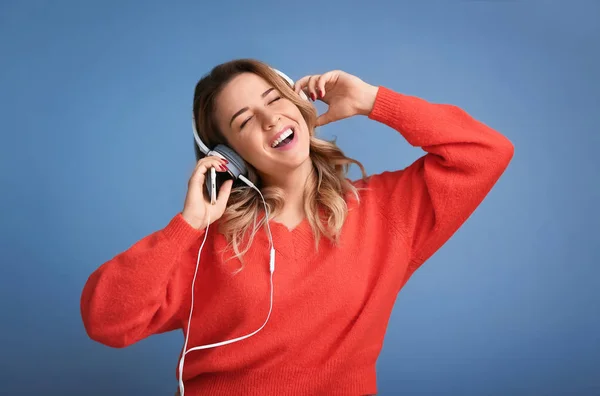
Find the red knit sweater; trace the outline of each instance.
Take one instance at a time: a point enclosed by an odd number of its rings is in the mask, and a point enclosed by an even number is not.
[[[340,245],[334,248],[324,239],[316,252],[311,230],[306,220],[291,232],[281,224],[271,222],[276,258],[273,313],[265,328],[248,339],[229,345],[188,353],[183,373],[186,395],[331,395],[355,396],[376,393],[376,363],[397,294],[417,268],[445,243],[478,206],[506,168],[513,155],[513,146],[507,139],[454,106],[434,104],[380,87],[370,117],[400,132],[411,145],[422,147],[427,153],[404,170],[383,173],[355,183],[360,187],[360,203],[350,199],[348,216],[342,230]],[[88,335],[94,340],[112,347],[125,347],[151,335],[168,331],[186,329],[190,306],[190,292],[198,251],[205,233],[189,226],[178,213],[164,228],[142,239],[98,268],[90,277],[82,292],[81,313]],[[264,230],[258,233],[245,259],[245,269],[236,275],[231,274],[240,264],[219,251],[227,244],[215,225],[211,225],[202,254],[196,282],[194,314],[188,348],[235,338],[253,332],[263,324],[269,310],[269,242]]]

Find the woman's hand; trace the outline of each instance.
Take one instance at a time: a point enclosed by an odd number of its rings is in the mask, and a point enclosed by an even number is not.
[[[378,88],[363,81],[359,78],[355,76],[340,70],[334,70],[318,75],[308,75],[298,80],[295,84],[294,89],[298,94],[302,90],[314,101],[318,99],[322,101],[328,105],[328,111],[318,117],[317,122],[317,126],[321,126],[339,120],[357,115],[368,115],[372,109],[377,94]]]
[[[216,156],[207,156],[198,161],[188,183],[188,188],[182,213],[183,218],[193,227],[200,230],[204,229],[209,224],[208,220],[210,217],[210,224],[219,219],[224,213],[229,196],[231,192],[233,181],[230,179],[224,182],[219,191],[217,201],[215,205],[211,205],[209,198],[204,190],[204,184],[207,172],[211,168],[215,168],[216,171],[224,172],[226,170],[225,165],[225,160]]]

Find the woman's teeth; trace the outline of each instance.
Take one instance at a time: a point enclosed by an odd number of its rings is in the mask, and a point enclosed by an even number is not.
[[[292,135],[293,131],[289,128],[281,134],[279,138],[275,140],[272,144],[273,149],[274,148],[276,147],[281,143],[288,137]]]

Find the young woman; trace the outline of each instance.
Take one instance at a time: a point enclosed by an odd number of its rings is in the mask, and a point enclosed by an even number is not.
[[[225,143],[245,160],[254,188],[229,180],[221,186],[216,204],[210,204],[203,184],[211,168],[224,172],[228,163],[217,155],[201,156],[191,177],[183,209],[163,228],[147,236],[99,267],[90,277],[82,293],[81,313],[90,338],[111,347],[126,347],[153,334],[182,329],[186,339],[178,373],[188,395],[365,395],[377,393],[375,366],[397,294],[418,267],[436,252],[475,210],[505,170],[513,155],[513,145],[504,137],[455,106],[435,104],[364,82],[359,78],[339,70],[303,77],[293,87],[270,67],[255,60],[238,60],[219,65],[196,85],[193,111],[199,136],[210,147]],[[420,147],[427,153],[405,169],[375,175],[352,182],[346,178],[347,166],[360,163],[345,156],[335,144],[315,137],[315,127],[360,114],[381,123],[400,133],[411,145]],[[318,117],[312,101],[320,100],[328,104],[328,111]],[[275,251],[275,272],[270,265],[271,245]],[[364,130],[365,145],[377,139]]]

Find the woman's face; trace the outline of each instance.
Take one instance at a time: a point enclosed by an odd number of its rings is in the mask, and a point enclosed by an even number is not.
[[[309,146],[310,136],[308,127],[298,107],[291,101],[282,96],[280,92],[260,76],[252,73],[243,73],[235,77],[225,86],[216,99],[216,121],[219,128],[228,141],[229,145],[251,165],[255,168],[262,178],[276,180],[299,167],[309,159]]]

